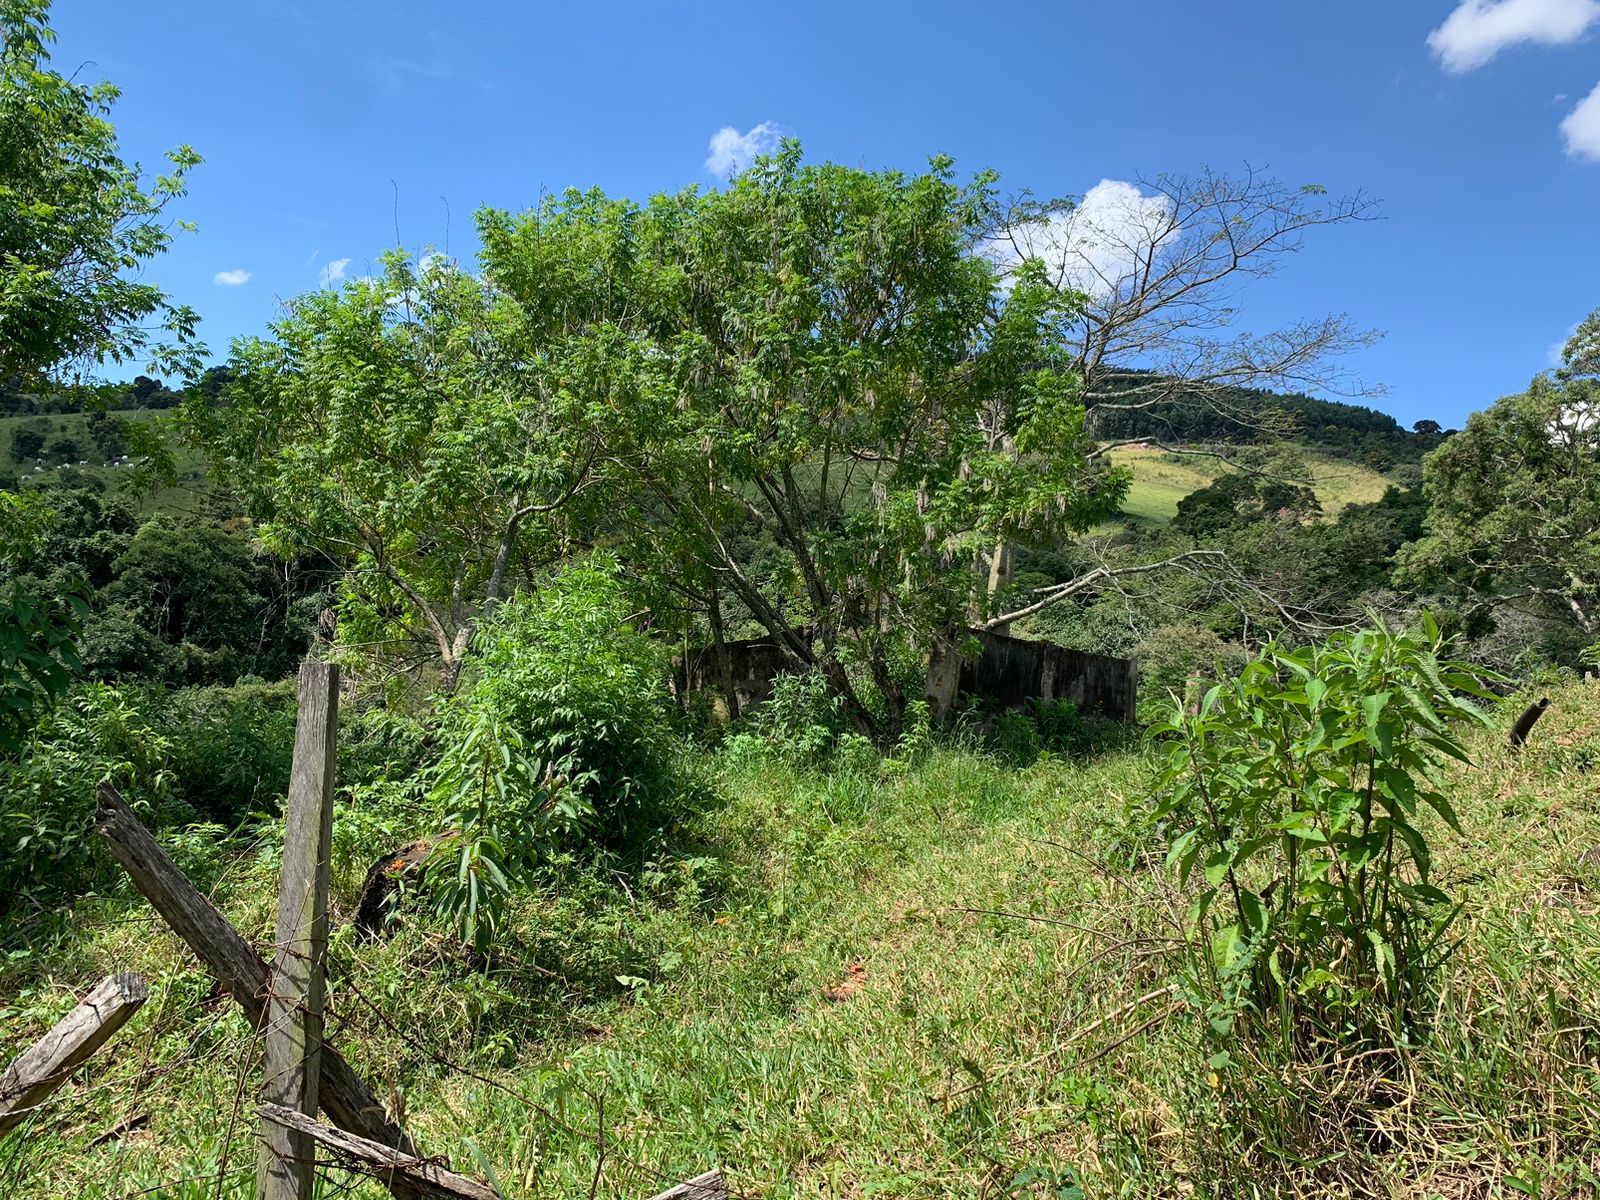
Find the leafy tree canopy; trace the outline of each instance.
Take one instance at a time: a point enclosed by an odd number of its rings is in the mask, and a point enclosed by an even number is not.
[[[296,299],[268,339],[246,339],[234,345],[235,376],[217,398],[195,388],[186,405],[187,425],[261,522],[260,537],[280,555],[323,554],[351,567],[339,617],[346,647],[370,654],[387,649],[412,662],[436,659],[453,687],[478,614],[505,591],[509,579],[558,558],[568,543],[557,512],[582,491],[598,448],[585,413],[626,371],[603,367],[609,348],[578,323],[571,333],[554,311],[536,344],[512,339],[491,293],[475,277],[439,259],[414,260],[398,254],[386,258],[384,276]]]
[[[81,85],[48,67],[55,34],[48,24],[49,0],[0,0],[0,379],[22,384],[71,364],[81,368],[146,355],[174,366],[192,365],[198,350],[193,340],[195,313],[172,303],[159,287],[128,274],[168,248],[172,234],[163,210],[184,192],[186,175],[201,159],[184,145],[167,154],[172,170],[147,182],[138,165],[124,163],[109,115],[119,89],[108,83]]]
[[[1556,371],[1536,377],[1525,392],[1508,396],[1469,418],[1468,426],[1425,460],[1424,486],[1428,502],[1427,536],[1403,553],[1399,579],[1414,586],[1449,586],[1465,601],[1486,613],[1501,605],[1517,606],[1571,625],[1589,638],[1600,632],[1600,386],[1592,347],[1600,316],[1593,313],[1567,345],[1562,365]]]
[[[1045,283],[1040,263],[1023,264],[1007,286],[977,246],[998,215],[992,175],[958,183],[947,158],[918,175],[803,162],[797,144],[744,172],[727,191],[662,197],[639,209],[575,195],[527,219],[489,213],[484,220],[487,277],[516,305],[540,313],[550,281],[547,230],[573,221],[590,229],[586,240],[614,251],[580,274],[578,291],[611,290],[610,325],[630,345],[643,344],[651,381],[611,414],[610,461],[635,503],[622,540],[666,587],[726,589],[798,665],[823,669],[860,729],[893,736],[906,700],[889,666],[898,646],[948,630],[985,603],[985,580],[973,564],[983,546],[1080,530],[1117,510],[1127,478],[1097,462],[1085,434],[1076,378],[1058,347],[1077,310],[1075,298]],[[752,536],[777,552],[758,574],[733,548],[735,536]],[[856,679],[863,678],[881,706],[875,710]]]

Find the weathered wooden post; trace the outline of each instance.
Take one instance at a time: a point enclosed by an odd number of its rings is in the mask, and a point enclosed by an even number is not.
[[[0,1077],[0,1138],[20,1123],[104,1043],[108,1041],[147,1000],[150,989],[141,975],[129,972],[109,976],[47,1034],[15,1059]]]
[[[328,924],[327,916],[334,785],[337,748],[339,670],[332,664],[308,661],[300,669],[295,747],[285,811],[285,835],[275,945],[264,1009],[263,1102],[312,1118],[318,1110]],[[314,1175],[314,1142],[306,1132],[263,1117],[257,1173],[258,1200],[311,1200]]]

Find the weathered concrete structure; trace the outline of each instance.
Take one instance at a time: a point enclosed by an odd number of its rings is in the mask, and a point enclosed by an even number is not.
[[[770,638],[727,641],[722,645],[726,656],[728,676],[724,685],[716,647],[706,646],[692,649],[675,657],[673,663],[673,690],[681,704],[688,696],[706,692],[724,699],[730,689],[739,709],[729,717],[736,716],[771,697],[774,679],[788,669],[788,662],[779,646]]]
[[[974,630],[971,634],[984,646],[978,658],[962,660],[957,688],[962,693],[993,699],[1006,707],[1018,707],[1030,699],[1067,699],[1083,713],[1098,713],[1122,722],[1134,721],[1137,698],[1137,661],[1066,649],[1047,642],[1021,639],[993,632]]]
[[[958,692],[994,700],[1005,707],[1019,707],[1031,699],[1068,699],[1083,713],[1095,713],[1126,723],[1134,720],[1137,695],[1137,661],[1065,649],[1051,643],[1018,638],[978,629],[968,633],[983,647],[975,659],[962,658],[952,650],[933,657],[928,674],[928,696],[937,720],[947,716]],[[741,713],[771,697],[773,680],[789,668],[785,655],[771,638],[725,642],[727,682],[723,683],[722,668],[714,646],[696,648],[674,658],[673,689],[680,700],[703,691],[723,698],[730,689]]]

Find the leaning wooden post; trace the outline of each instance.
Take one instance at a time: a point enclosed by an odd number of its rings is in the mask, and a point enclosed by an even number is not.
[[[141,975],[129,972],[108,977],[46,1035],[16,1058],[0,1077],[0,1138],[20,1123],[104,1043],[108,1041],[147,1000],[150,989]]]
[[[328,929],[328,900],[334,785],[337,749],[339,671],[335,665],[307,660],[300,669],[296,734],[290,783],[285,806],[285,836],[274,954],[265,1003],[262,1102],[311,1117],[317,1114]],[[263,1118],[257,1174],[258,1200],[311,1200],[314,1177],[314,1143],[306,1132]]]

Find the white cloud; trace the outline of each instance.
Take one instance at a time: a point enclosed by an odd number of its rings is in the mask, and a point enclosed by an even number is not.
[[[1568,156],[1577,160],[1600,163],[1600,83],[1562,120],[1560,127]]]
[[[1081,291],[1099,300],[1113,295],[1129,283],[1140,262],[1159,255],[1180,231],[1172,215],[1172,201],[1167,196],[1146,196],[1132,183],[1102,179],[1072,210],[1010,230],[1008,237],[995,245],[993,257],[1003,271],[1028,258],[1040,258],[1056,285]]]
[[[1456,73],[1466,72],[1488,63],[1503,50],[1519,44],[1563,45],[1575,42],[1600,21],[1600,0],[1462,0],[1445,21],[1428,35],[1427,44],[1440,58],[1445,70]]]
[[[229,287],[236,287],[241,286],[250,281],[253,273],[244,269],[233,269],[218,272],[213,276],[214,284]]]
[[[351,261],[349,257],[332,260],[325,264],[319,274],[319,287],[329,287],[343,280],[345,276],[346,269]]]
[[[727,179],[749,167],[757,156],[769,153],[776,149],[782,137],[776,126],[769,122],[761,122],[742,135],[734,126],[726,126],[716,132],[709,141],[709,154],[705,162],[706,171],[719,178]]]

